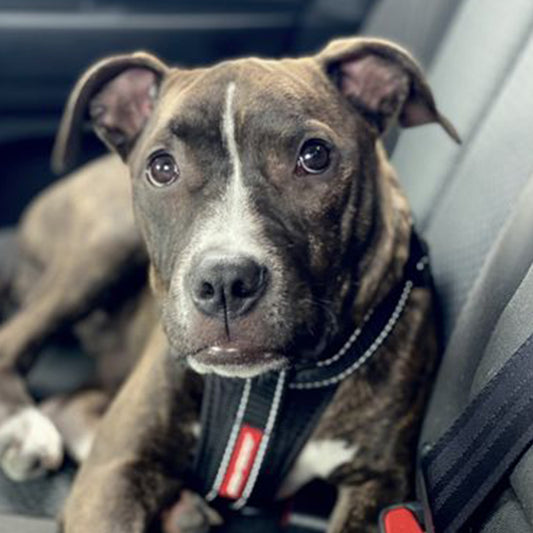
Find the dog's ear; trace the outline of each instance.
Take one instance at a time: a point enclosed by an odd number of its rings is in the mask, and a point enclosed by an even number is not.
[[[456,142],[460,143],[459,135],[452,124],[437,110],[433,96],[421,70],[410,54],[400,47],[384,40],[368,38],[347,38],[333,41],[315,57],[321,67],[347,99],[376,127],[380,134],[384,133],[396,119],[402,127],[412,127],[433,122],[438,122]]]
[[[85,119],[90,119],[93,129],[106,145],[125,159],[130,151],[152,112],[157,98],[160,85],[169,68],[152,55],[141,52],[132,54],[115,56],[102,60],[94,65],[79,79],[68,100],[57,135],[52,157],[52,167],[58,173],[66,171],[75,163]]]

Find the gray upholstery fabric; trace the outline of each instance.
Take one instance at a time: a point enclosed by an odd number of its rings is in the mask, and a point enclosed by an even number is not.
[[[60,472],[48,477],[20,483],[10,481],[0,471],[0,513],[18,514],[39,517],[56,517],[67,494],[74,475],[74,467],[70,464]]]
[[[362,33],[368,35],[388,38],[401,44],[411,52],[423,66],[429,65],[455,11],[462,0],[383,0],[378,2],[371,13]]]
[[[500,332],[491,338],[496,327],[502,328],[502,314],[530,269],[533,259],[533,240],[530,235],[533,224],[533,174],[513,215],[508,221],[502,230],[457,321],[456,327],[445,350],[423,427],[421,441],[431,443],[435,442],[461,411],[471,397],[471,389],[474,382],[476,389],[492,372],[492,368],[480,363],[486,351],[486,362],[495,365],[494,354],[505,339]],[[533,320],[527,315],[530,325]],[[505,350],[510,346],[506,343]]]
[[[529,254],[530,266],[520,285],[519,289],[508,302],[495,325],[487,344],[484,354],[476,369],[471,387],[470,398],[476,395],[501,368],[511,353],[518,349],[521,345],[533,331],[533,240],[532,236],[533,212],[533,194],[529,194],[527,199],[531,202],[524,210],[529,209],[531,214],[520,218],[525,223],[529,223],[528,227],[524,226],[521,236],[528,236],[529,240],[521,242],[517,235],[508,235],[508,240],[514,240],[515,247],[507,245],[501,252],[510,254],[507,262],[514,261],[518,268],[520,263],[524,262]],[[498,292],[498,284],[513,285],[513,278],[516,273],[510,265],[500,264],[496,275],[500,280],[494,279],[491,288],[491,293]],[[521,205],[526,206],[525,201]]]
[[[463,148],[457,148],[436,125],[432,125],[404,132],[394,153],[393,161],[413,207],[420,229],[425,227],[435,202],[444,186],[454,174],[456,164],[464,154],[469,153],[469,143],[472,136],[478,129],[488,109],[501,89],[527,39],[533,19],[533,3],[529,0],[466,0],[457,11],[429,72],[429,80],[441,111],[453,121],[463,139]]]
[[[472,391],[473,395],[476,391],[474,386],[481,387],[505,362],[520,345],[531,333],[533,329],[533,266],[532,266],[516,294],[510,302],[501,317],[493,333],[485,355],[479,367]],[[492,512],[488,512],[489,519],[481,530],[484,533],[497,533],[501,531],[512,531],[518,533],[528,533],[533,532],[533,448],[530,448],[517,464],[510,476],[510,500],[515,511],[511,514],[507,513],[505,507],[497,506]]]
[[[54,533],[57,529],[54,521],[23,517],[12,515],[0,515],[0,533]]]
[[[472,396],[497,372],[513,353],[527,338],[533,331],[533,257],[530,269],[513,297],[509,302],[497,323],[491,336],[484,355],[476,371],[471,390]],[[524,455],[514,469],[510,477],[510,481],[515,500],[519,503],[525,519],[527,519],[527,527],[523,526],[518,528],[513,520],[506,518],[507,531],[526,532],[533,531],[533,447]],[[525,232],[529,237],[528,241],[531,242],[531,232],[533,216],[530,216],[529,225]],[[496,531],[487,525],[483,530],[489,532]],[[495,512],[495,516],[499,516],[502,512],[498,507]],[[533,214],[532,204],[530,196],[529,210]]]
[[[532,35],[533,3],[518,0],[502,3],[491,0],[469,0],[460,8],[436,57],[431,77],[439,106],[457,125],[464,141],[463,147],[458,151],[434,129],[404,134],[393,157],[423,233],[430,245],[433,271],[443,306],[445,335],[450,336],[423,426],[421,443],[436,442],[470,400],[501,366],[533,329],[533,160],[531,120],[533,113],[533,39]],[[487,533],[533,532],[533,454],[531,450],[515,468],[508,483],[509,487],[493,508],[486,510],[486,521],[480,530]]]
[[[446,349],[424,423],[420,445],[435,442],[461,412],[472,397],[483,387],[533,331],[533,241],[531,237],[533,224],[533,180],[532,176],[513,215],[502,230],[460,315],[454,332]],[[512,490],[507,491],[495,508],[487,511],[487,521],[481,530],[488,533],[507,532],[513,531],[519,533],[533,531],[533,451],[529,451],[515,468],[510,479]]]
[[[484,533],[530,533],[531,527],[527,520],[522,507],[516,499],[515,495],[509,489],[498,502],[496,511],[488,517],[486,521],[482,526],[481,531]]]
[[[501,226],[505,221],[525,182],[533,171],[533,160],[531,119],[533,109],[533,34],[525,44],[497,97],[485,112],[484,119],[478,126],[461,155],[438,198],[433,201],[432,210],[425,229],[424,234],[430,244],[436,282],[444,309],[444,324],[446,336],[450,333],[455,319]]]

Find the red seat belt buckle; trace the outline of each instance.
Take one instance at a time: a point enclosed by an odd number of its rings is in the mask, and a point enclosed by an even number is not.
[[[402,504],[385,508],[381,513],[379,519],[380,533],[426,533],[419,520],[419,506],[416,504]]]

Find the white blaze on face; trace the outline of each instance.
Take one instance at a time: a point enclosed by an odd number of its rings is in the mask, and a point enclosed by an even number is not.
[[[204,219],[198,221],[197,229],[191,243],[189,252],[193,254],[200,253],[212,248],[218,248],[241,255],[246,255],[254,257],[260,261],[265,254],[265,247],[260,244],[262,234],[257,215],[253,211],[249,190],[244,182],[242,164],[236,139],[234,106],[235,102],[236,86],[235,82],[230,82],[226,90],[220,125],[222,140],[230,162],[230,174],[226,178],[226,187],[223,196],[211,206],[211,214]],[[216,175],[210,179],[219,179]]]
[[[229,181],[227,197],[229,220],[233,224],[241,222],[240,218],[243,212],[243,208],[248,207],[248,195],[243,183],[242,168],[235,136],[235,118],[233,106],[236,86],[233,81],[227,86],[222,128],[223,138],[226,144],[232,168],[232,174]]]
[[[237,88],[235,82],[230,82],[226,89],[221,125],[222,139],[229,158],[231,172],[227,179],[226,191],[222,200],[215,208],[213,218],[207,222],[201,237],[201,247],[212,245],[221,247],[229,251],[244,255],[249,255],[259,259],[263,256],[265,251],[258,243],[261,233],[257,217],[253,212],[250,193],[244,182],[242,164],[236,138],[235,123],[235,97]]]
[[[235,97],[237,89],[235,82],[230,82],[226,89],[220,124],[222,140],[230,162],[230,174],[226,178],[226,187],[221,198],[215,201],[210,208],[210,215],[197,221],[191,242],[182,255],[178,269],[178,279],[184,280],[186,272],[195,256],[201,255],[209,250],[218,249],[230,254],[249,256],[261,263],[265,262],[268,250],[262,239],[262,232],[257,215],[253,212],[250,193],[244,182],[242,164],[236,139],[235,114]],[[183,318],[188,314],[187,310],[190,304],[184,296],[185,290],[180,290],[178,306],[178,313],[183,313]],[[209,179],[219,179],[216,175]]]
[[[235,122],[235,111],[234,107],[236,90],[236,82],[230,82],[227,87],[220,125],[222,140],[230,162],[230,174],[226,178],[226,188],[222,197],[212,207],[211,215],[204,220],[200,221],[197,234],[193,240],[194,253],[201,253],[211,248],[219,248],[231,253],[250,256],[260,259],[265,254],[258,243],[261,233],[256,215],[253,213],[249,191],[244,182],[242,164],[236,139]],[[210,179],[219,179],[215,175]]]
[[[220,118],[220,129],[222,143],[229,162],[229,173],[225,176],[209,175],[208,180],[222,180],[224,184],[221,195],[207,206],[195,222],[192,229],[190,242],[180,255],[171,287],[169,303],[164,312],[170,322],[176,322],[185,326],[185,333],[196,315],[192,301],[188,295],[187,276],[196,259],[213,250],[229,255],[249,257],[269,269],[269,293],[276,295],[269,307],[270,320],[279,315],[284,305],[281,281],[282,266],[276,251],[266,238],[260,215],[255,209],[251,190],[247,183],[237,140],[236,102],[239,100],[238,87],[233,80],[226,86]],[[257,374],[256,370],[226,367],[216,370],[225,375]],[[212,371],[211,366],[204,368],[201,364],[191,360],[190,364],[198,371]],[[273,364],[266,361],[266,366]]]

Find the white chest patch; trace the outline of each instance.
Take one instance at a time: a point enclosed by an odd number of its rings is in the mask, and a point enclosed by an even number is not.
[[[358,451],[358,445],[348,445],[344,440],[322,440],[318,441],[313,441],[306,444],[284,482],[278,494],[278,498],[284,498],[293,494],[303,486],[314,479],[326,479],[335,469],[344,464],[350,462]]]

